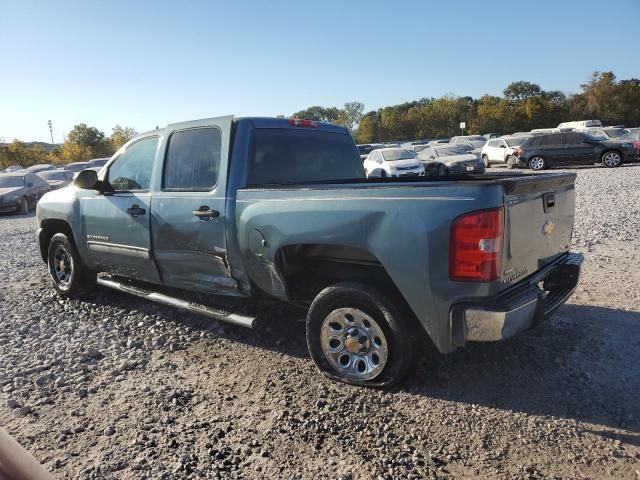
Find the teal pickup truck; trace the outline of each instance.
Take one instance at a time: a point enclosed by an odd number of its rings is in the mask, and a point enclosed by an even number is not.
[[[97,174],[93,169],[81,172],[72,186],[46,194],[37,206],[38,243],[58,294],[76,296],[97,284],[250,328],[256,319],[249,314],[223,310],[206,302],[207,294],[276,299],[307,307],[307,341],[311,357],[322,372],[332,378],[360,385],[383,386],[398,382],[411,366],[414,354],[431,343],[444,354],[473,341],[498,341],[534,326],[567,300],[577,285],[582,255],[569,252],[574,218],[574,174],[497,174],[367,179],[353,139],[344,127],[300,119],[223,117],[180,123],[140,135],[123,146]]]

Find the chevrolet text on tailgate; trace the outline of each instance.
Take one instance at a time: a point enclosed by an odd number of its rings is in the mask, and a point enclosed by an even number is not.
[[[221,117],[171,125],[136,137],[123,146],[97,174],[92,169],[81,172],[72,186],[46,194],[37,206],[38,244],[58,294],[75,296],[99,284],[214,318],[249,327],[255,325],[253,314],[223,310],[209,303],[214,294],[250,298],[270,298],[307,306],[306,335],[311,357],[321,371],[333,379],[361,385],[384,386],[399,382],[408,371],[415,353],[431,344],[444,354],[472,341],[500,341],[539,323],[567,300],[577,286],[582,256],[569,251],[574,217],[574,174],[495,174],[393,179],[366,179],[357,149],[346,128],[307,120]]]

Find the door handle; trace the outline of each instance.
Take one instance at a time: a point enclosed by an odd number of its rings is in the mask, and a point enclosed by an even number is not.
[[[127,209],[127,213],[132,216],[136,217],[140,215],[144,215],[147,211],[145,209],[136,204],[133,205]]]
[[[196,210],[192,210],[192,214],[202,220],[207,220],[219,217],[219,213],[217,210],[213,210],[207,206],[201,206]]]

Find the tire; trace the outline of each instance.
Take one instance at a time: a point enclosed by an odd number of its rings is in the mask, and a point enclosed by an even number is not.
[[[425,167],[425,176],[432,177],[437,177],[438,175],[438,169],[437,165],[430,164]]]
[[[506,165],[508,169],[512,169],[516,168],[517,164],[518,163],[516,158],[514,156],[510,155],[509,155],[506,160]]]
[[[24,215],[29,213],[30,210],[29,205],[28,199],[26,197],[22,197],[20,205],[19,213]]]
[[[310,355],[318,369],[329,378],[351,384],[369,387],[388,387],[396,384],[404,379],[413,359],[414,342],[413,333],[395,305],[377,290],[366,285],[355,283],[337,283],[321,291],[314,300],[308,312],[306,323],[306,338]]]
[[[484,161],[485,168],[490,168],[490,162],[487,155],[483,155],[482,157],[483,163]]]
[[[529,168],[532,170],[538,171],[546,169],[548,166],[546,159],[543,157],[536,155],[529,159],[528,164]]]
[[[381,172],[380,177],[383,178],[387,178],[388,175],[387,174],[385,170],[381,170]]]
[[[47,263],[54,287],[58,294],[65,296],[74,296],[85,293],[95,287],[96,283],[97,274],[86,266],[79,255],[75,246],[64,233],[55,233],[49,243],[47,258]]]
[[[613,150],[609,150],[604,152],[601,157],[601,161],[603,166],[609,168],[616,168],[622,164],[622,155],[617,151]]]
[[[447,167],[446,166],[441,164],[438,167],[437,175],[440,176],[444,176],[448,175],[449,171]]]

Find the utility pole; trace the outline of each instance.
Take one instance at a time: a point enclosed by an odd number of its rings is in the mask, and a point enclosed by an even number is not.
[[[53,139],[52,126],[52,122],[51,120],[47,120],[49,121],[47,122],[50,133],[51,140],[51,144],[55,143],[54,142]]]

